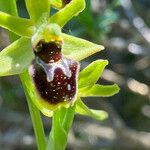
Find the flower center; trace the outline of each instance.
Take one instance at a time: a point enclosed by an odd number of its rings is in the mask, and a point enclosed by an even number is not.
[[[32,63],[29,70],[30,74],[31,75],[35,85],[35,87],[37,91],[39,96],[45,101],[52,105],[57,104],[63,102],[71,102],[75,99],[77,92],[77,80],[79,69],[79,63],[73,60],[64,57],[61,53],[61,46],[57,46],[59,45],[55,43],[46,43],[42,41],[40,41],[37,45],[34,50],[35,56],[35,58]]]

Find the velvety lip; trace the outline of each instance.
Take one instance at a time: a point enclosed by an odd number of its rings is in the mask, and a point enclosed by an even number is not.
[[[34,48],[35,58],[32,63],[29,70],[30,74],[32,77],[36,90],[39,96],[45,101],[52,105],[60,103],[65,102],[65,101],[70,102],[74,100],[76,96],[77,92],[77,80],[79,69],[79,63],[73,60],[63,57],[61,53],[61,46],[59,46],[55,43],[46,43],[42,41],[40,41],[36,47],[36,51]]]

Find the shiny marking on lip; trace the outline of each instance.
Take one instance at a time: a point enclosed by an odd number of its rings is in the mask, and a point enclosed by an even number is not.
[[[61,69],[63,72],[67,77],[71,77],[71,72],[69,66],[69,59],[65,59],[63,58],[61,62],[60,60],[57,64],[57,62],[55,63],[51,63],[47,64],[42,61],[39,57],[36,57],[36,61],[38,65],[39,64],[44,70],[47,76],[47,81],[49,82],[53,80],[54,76],[54,70],[57,68],[61,68]]]

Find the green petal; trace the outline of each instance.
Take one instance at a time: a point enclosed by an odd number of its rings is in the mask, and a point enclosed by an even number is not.
[[[27,9],[31,19],[36,23],[37,23],[37,22],[42,15],[43,17],[43,14],[45,14],[49,15],[50,11],[50,0],[25,0]]]
[[[75,16],[77,15],[84,10],[85,6],[85,0],[72,0],[68,5],[59,11],[50,18],[49,21],[53,23],[57,23],[58,25],[62,27],[71,19]]]
[[[79,38],[65,34],[62,34],[62,36],[64,40],[64,44],[62,50],[62,52],[66,57],[79,61],[85,58],[90,56],[91,55],[104,49],[104,47],[100,45],[95,44],[93,43]]]
[[[62,6],[62,0],[50,0],[51,5],[55,7],[56,8],[61,8]]]
[[[32,25],[34,25],[32,21],[28,19],[25,19],[9,15],[9,14],[2,12],[0,12],[0,26],[21,36],[31,37],[34,31],[34,26]]]
[[[80,72],[79,77],[79,81],[78,86],[79,88],[88,87],[92,87],[98,80],[107,64],[108,64],[108,61],[106,60],[97,60],[93,62],[89,65],[83,70]]]
[[[23,72],[29,65],[34,57],[33,52],[32,54],[32,49],[30,41],[30,39],[24,37],[14,42],[10,45],[4,49],[0,52],[0,76],[6,76],[10,75],[19,74]]]
[[[118,93],[120,89],[116,84],[112,85],[99,85],[98,84],[94,85],[94,86],[90,88],[91,87],[86,87],[79,89],[79,95],[82,97],[107,97],[112,96],[117,93]]]
[[[76,111],[78,114],[88,116],[98,120],[103,120],[107,118],[108,116],[107,112],[100,110],[89,109],[82,101],[80,98],[77,100],[76,107]]]

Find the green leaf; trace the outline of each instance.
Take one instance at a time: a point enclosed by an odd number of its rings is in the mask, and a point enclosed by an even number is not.
[[[80,98],[77,100],[76,107],[76,111],[78,114],[88,116],[98,120],[103,120],[107,118],[108,116],[107,112],[106,112],[102,110],[98,110],[90,109],[84,104]]]
[[[51,17],[50,16],[49,22],[53,23],[57,23],[60,27],[62,27],[71,19],[75,16],[77,15],[84,10],[85,6],[85,0],[72,0],[68,5],[59,11]]]
[[[50,0],[25,0],[27,9],[31,19],[33,19],[33,20],[36,24],[37,22],[42,15],[43,17],[43,14],[47,14],[47,18],[50,12]]]
[[[86,87],[79,89],[79,95],[82,97],[107,97],[112,96],[117,93],[119,92],[120,88],[119,89],[118,85],[114,84],[115,85],[99,85],[98,84],[94,85],[94,86],[90,88],[91,87]]]
[[[50,4],[56,8],[61,8],[62,6],[62,0],[50,0]]]
[[[32,60],[33,60],[34,56],[32,52],[32,48],[31,46],[30,39],[28,39],[24,37],[23,37],[18,40],[14,42],[10,45],[4,49],[0,52],[0,76],[6,76],[10,75],[19,74],[23,72],[28,67]]]
[[[2,12],[0,12],[0,26],[21,36],[31,37],[34,31],[34,25],[32,21],[28,19],[24,19],[19,17],[12,16],[6,13]]]
[[[81,88],[86,87],[90,87],[92,86],[97,82],[101,75],[104,69],[108,63],[108,61],[106,60],[97,60],[93,62],[89,65],[83,70],[80,72],[79,77],[78,87]]]
[[[62,36],[64,40],[64,44],[62,50],[62,52],[66,57],[79,61],[85,58],[90,56],[91,55],[104,49],[104,47],[100,45],[98,45],[88,41],[75,37],[65,34],[62,34]]]

